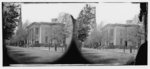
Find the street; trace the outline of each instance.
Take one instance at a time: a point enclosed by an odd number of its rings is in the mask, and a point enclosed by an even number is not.
[[[126,64],[126,63],[131,61],[134,60],[137,52],[137,50],[133,51],[133,53],[129,53],[129,50],[126,50],[125,54],[122,49],[96,49],[82,48],[82,53],[84,56],[86,58],[90,61],[97,64],[108,65],[121,65]]]
[[[63,56],[64,53],[61,48],[58,48],[57,52],[56,50],[55,52],[54,48],[49,50],[47,46],[47,48],[45,47],[32,47],[26,48],[20,47],[8,46],[7,45],[8,53],[10,56],[11,57],[16,61],[20,63],[45,63],[52,62],[58,59],[62,56]]]

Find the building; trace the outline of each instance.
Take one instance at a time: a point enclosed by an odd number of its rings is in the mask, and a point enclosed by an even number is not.
[[[58,19],[57,18],[53,18],[51,21],[54,23],[58,23]]]
[[[27,37],[28,41],[27,39],[28,44],[36,44],[34,43],[46,44],[53,43],[55,41],[59,42],[63,42],[63,37],[62,33],[63,33],[64,24],[60,23],[56,23],[42,22],[37,22],[39,23],[35,22],[31,24],[27,27],[28,31],[28,39]]]
[[[28,29],[28,34],[29,32],[28,39],[28,44],[40,43],[45,44],[59,42],[64,43],[65,41],[65,44],[69,45],[72,39],[73,27],[73,20],[70,14],[66,13],[60,13],[58,17],[59,18],[55,18],[51,19],[51,22],[35,22],[31,24],[27,27]]]
[[[102,41],[103,44],[101,45],[108,46],[137,46],[137,45],[139,41],[138,39],[140,38],[136,35],[138,35],[138,31],[140,27],[139,25],[135,24],[109,24],[105,25],[102,29],[101,34],[102,32],[102,38],[103,36]]]

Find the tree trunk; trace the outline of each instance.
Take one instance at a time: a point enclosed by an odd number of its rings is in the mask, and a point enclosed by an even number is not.
[[[132,46],[130,46],[130,53],[132,53]]]
[[[66,38],[64,38],[63,43],[65,48],[65,52],[67,49]]]
[[[54,44],[55,48],[55,51],[57,51],[57,46],[58,45]]]
[[[50,48],[51,44],[49,44],[48,46],[49,48],[49,52],[50,50]]]
[[[138,43],[138,50],[141,44],[141,38],[139,38]]]
[[[84,44],[86,43],[82,42],[81,41],[80,52],[84,46]]]

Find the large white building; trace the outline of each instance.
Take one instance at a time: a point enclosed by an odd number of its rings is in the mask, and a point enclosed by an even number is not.
[[[28,34],[29,32],[28,39],[28,44],[32,44],[37,43],[46,44],[51,43],[58,42],[62,43],[65,39],[65,43],[68,45],[70,42],[72,38],[73,28],[73,20],[70,14],[64,13],[60,15],[59,16],[58,18],[54,18],[53,17],[52,22],[35,22],[31,24],[27,27],[28,29]]]
[[[107,25],[102,28],[102,32],[101,32],[103,37],[102,40],[103,41],[102,44],[106,46],[138,46],[139,41],[141,41],[140,37],[141,35],[137,32],[139,32],[140,26],[136,24],[109,24]]]
[[[40,43],[45,44],[52,43],[54,39],[55,40],[62,42],[63,38],[63,35],[60,34],[63,33],[64,24],[60,23],[53,23],[41,22],[37,23],[35,22],[31,24],[27,27],[28,29],[28,44]]]

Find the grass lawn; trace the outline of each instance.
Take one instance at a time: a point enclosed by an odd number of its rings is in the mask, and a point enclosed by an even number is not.
[[[64,53],[60,47],[58,50],[59,51],[54,51],[54,48],[49,50],[47,46],[47,48],[45,47],[33,47],[25,48],[21,47],[7,46],[8,52],[8,53],[10,56],[11,57],[15,60],[19,62],[20,63],[45,63],[52,62],[56,60],[61,57]]]
[[[96,49],[82,48],[82,52],[83,56],[92,62],[97,64],[112,65],[123,65],[130,61],[134,60],[137,52],[135,49],[133,52],[133,53],[128,52],[128,50],[125,51],[125,54],[122,49]]]

